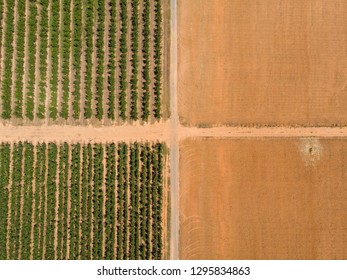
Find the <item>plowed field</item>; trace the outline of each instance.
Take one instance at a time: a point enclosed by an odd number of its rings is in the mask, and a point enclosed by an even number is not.
[[[347,97],[346,78],[347,56],[346,48],[347,40],[347,2],[339,0],[317,0],[313,1],[291,0],[220,0],[216,1],[204,0],[189,1],[178,0],[178,91],[179,115],[183,124],[194,126],[220,125],[325,126],[347,124]]]
[[[346,168],[347,150],[346,139],[288,138],[274,138],[252,139],[243,138],[234,140],[214,139],[184,140],[180,146],[181,157],[180,164],[180,259],[347,259],[347,209]]]

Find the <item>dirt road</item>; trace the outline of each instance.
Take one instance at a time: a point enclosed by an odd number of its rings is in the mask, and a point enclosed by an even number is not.
[[[0,141],[14,142],[15,141],[24,141],[26,140],[34,142],[50,141],[59,142],[65,141],[74,142],[99,142],[103,143],[108,142],[118,142],[123,141],[127,142],[140,141],[156,141],[169,142],[169,122],[165,123],[157,123],[153,125],[148,124],[144,125],[137,124],[133,125],[99,127],[83,126],[24,126],[20,127],[12,126],[6,126],[0,125]]]
[[[179,121],[177,105],[177,0],[171,0],[171,47],[170,51],[171,55],[170,58],[170,105],[171,117],[170,126],[171,130],[170,145],[170,183],[171,205],[170,236],[171,240],[170,249],[170,259],[178,259],[179,257],[178,253],[179,247],[179,171],[179,152],[178,133]]]

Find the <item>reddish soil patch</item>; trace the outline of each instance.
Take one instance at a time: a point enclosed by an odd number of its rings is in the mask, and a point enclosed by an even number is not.
[[[347,40],[347,2],[338,0],[325,1],[277,0],[260,1],[248,0],[224,0],[212,1],[208,0],[190,1],[178,0],[178,77],[179,113],[182,123],[186,125],[267,125],[276,126],[313,125],[326,126],[347,124],[347,91],[346,82],[347,54],[346,50]]]
[[[295,139],[281,138],[265,138],[261,139],[236,139],[232,140],[214,139],[184,140],[180,146],[181,155],[180,166],[180,259],[347,259],[346,245],[347,210],[346,206],[347,192],[345,185],[347,173],[345,168],[347,156],[346,138],[332,139],[304,138]]]

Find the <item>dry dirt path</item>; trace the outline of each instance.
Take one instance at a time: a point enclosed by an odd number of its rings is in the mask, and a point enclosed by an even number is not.
[[[171,131],[170,144],[170,194],[171,206],[170,229],[169,227],[170,235],[170,259],[179,259],[179,182],[179,150],[178,135],[177,131],[179,126],[179,120],[177,104],[177,0],[171,0],[171,26],[170,65],[170,108],[171,114],[170,127]]]
[[[37,143],[37,142],[50,141],[59,142],[66,141],[74,143],[79,142],[83,143],[88,142],[99,142],[101,143],[125,141],[123,142],[144,141],[162,141],[167,143],[169,140],[169,122],[161,122],[154,125],[149,124],[143,125],[137,124],[133,125],[113,126],[98,127],[86,126],[60,126],[56,125],[48,126],[22,126],[20,127],[0,124],[0,141],[12,142],[28,140]]]

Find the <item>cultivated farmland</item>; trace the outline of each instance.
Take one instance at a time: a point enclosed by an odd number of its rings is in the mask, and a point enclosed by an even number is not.
[[[312,1],[292,0],[268,0],[264,1],[246,0],[202,0],[196,1],[178,0],[178,98],[180,119],[186,126],[217,126],[221,125],[236,126],[244,125],[251,126],[318,126],[347,125],[347,94],[346,79],[347,57],[346,47],[347,41],[347,1],[335,0],[316,0]]]
[[[346,185],[346,163],[347,153],[346,138],[327,139],[323,138],[273,138],[236,139],[191,139],[181,142],[180,147],[181,156],[180,171],[180,259],[346,259],[347,255],[346,241],[347,212],[346,203],[347,196]]]
[[[167,207],[168,196],[164,176],[167,152],[165,146],[160,143],[138,143],[74,144],[50,142],[46,143],[14,142],[15,143],[0,143],[0,259],[163,259],[166,255]]]
[[[163,0],[102,0],[98,1],[88,0],[47,0],[30,1],[26,0],[7,0],[0,3],[0,43],[1,47],[0,88],[1,93],[0,104],[0,115],[4,123],[21,124],[119,124],[129,121],[154,122],[166,117],[168,113],[162,103],[167,99],[163,93],[164,89],[163,69],[167,50],[164,46],[164,23]]]

